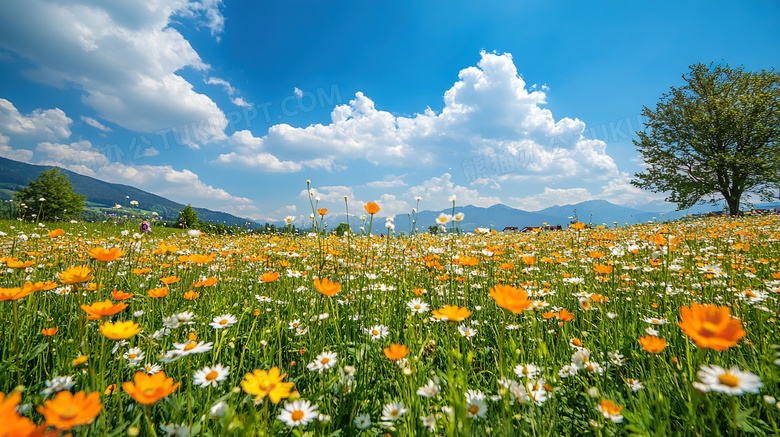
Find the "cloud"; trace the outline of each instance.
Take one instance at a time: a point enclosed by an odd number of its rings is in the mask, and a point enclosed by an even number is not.
[[[234,104],[238,106],[247,108],[250,107],[255,106],[251,103],[247,102],[244,98],[240,97],[236,97],[238,98],[232,98],[231,101]]]
[[[225,91],[228,95],[234,95],[235,90],[231,84],[225,80],[220,78],[210,77],[203,81],[207,84],[218,85],[223,87]]]
[[[569,188],[554,188],[546,187],[542,193],[523,197],[509,197],[510,206],[529,211],[537,211],[551,206],[573,204],[595,199],[606,200],[614,204],[635,207],[645,205],[651,202],[662,202],[665,196],[661,194],[649,193],[631,185],[629,173],[622,172],[619,176],[610,180],[602,186],[600,192],[592,193],[588,189],[579,187]]]
[[[402,180],[403,176],[388,175],[382,180],[369,182],[365,186],[372,188],[384,188],[382,189],[390,188],[394,188],[398,187],[407,186],[407,183]]]
[[[245,197],[235,196],[225,190],[203,182],[197,174],[187,169],[176,170],[170,165],[160,166],[148,165],[134,166],[110,161],[88,141],[83,140],[67,144],[40,142],[34,151],[41,156],[38,164],[56,166],[105,181],[129,185],[170,199],[176,202],[214,209],[245,216],[257,213],[258,209],[251,200]],[[155,148],[148,148],[145,153],[149,156],[153,156]],[[0,152],[4,151],[0,145]]]
[[[24,162],[28,162],[32,158],[34,153],[32,151],[24,149],[15,149],[11,148],[8,144],[10,138],[4,135],[0,135],[0,156],[9,159]]]
[[[520,198],[516,197],[510,197],[510,206],[512,206],[527,211],[537,211],[551,206],[560,205],[574,204],[590,200],[597,198],[590,193],[588,189],[584,188],[571,188],[557,189],[546,187],[543,192],[535,195]]]
[[[425,181],[421,184],[410,188],[407,193],[410,197],[414,197],[418,196],[422,197],[421,208],[427,210],[441,210],[452,206],[451,197],[456,196],[456,205],[472,205],[482,207],[487,207],[501,203],[501,198],[494,196],[481,196],[477,190],[458,185],[452,182],[452,177],[448,172],[439,177],[434,177]]]
[[[250,131],[246,130],[236,132],[230,136],[229,141],[240,153],[234,152],[219,155],[215,162],[226,164],[239,163],[243,166],[252,167],[266,172],[275,173],[282,173],[297,172],[303,170],[304,166],[300,163],[289,161],[282,161],[264,150],[263,140],[252,135]]]
[[[518,72],[511,55],[482,52],[478,65],[462,69],[455,84],[443,94],[444,105],[440,113],[428,108],[411,116],[398,116],[377,108],[377,104],[361,92],[355,93],[355,98],[333,109],[329,124],[316,124],[301,128],[280,124],[271,127],[267,135],[259,138],[262,148],[240,148],[219,158],[221,162],[239,164],[247,160],[251,162],[255,154],[270,154],[282,160],[296,161],[309,160],[307,166],[336,170],[346,167],[350,161],[364,160],[374,165],[432,168],[438,166],[453,167],[481,155],[499,156],[510,164],[502,173],[487,169],[464,175],[468,182],[487,177],[493,179],[509,175],[505,180],[543,177],[551,181],[575,177],[597,180],[617,175],[617,165],[606,152],[606,145],[603,141],[586,139],[583,135],[586,126],[582,121],[566,117],[556,120],[550,110],[543,108],[547,94],[540,90],[529,91]]]
[[[104,132],[112,132],[112,129],[109,128],[105,126],[95,119],[90,117],[82,116],[81,115],[81,120],[93,127]]]
[[[92,144],[86,140],[83,140],[67,144],[44,142],[39,143],[35,150],[36,153],[44,156],[39,156],[38,160],[40,165],[50,165],[68,169],[77,173],[93,177],[95,177],[97,169],[108,164],[109,160],[104,154],[93,148]]]
[[[75,87],[83,91],[82,101],[95,110],[100,117],[133,131],[153,132],[207,119],[211,122],[207,134],[196,140],[203,143],[224,138],[225,116],[210,98],[193,90],[193,86],[175,72],[187,68],[203,71],[210,69],[180,33],[169,25],[174,17],[196,18],[205,17],[204,24],[213,32],[221,31],[224,21],[219,10],[220,1],[170,2],[123,0],[113,2],[75,1],[63,3],[40,0],[7,3],[0,18],[0,46],[25,58],[35,66],[27,75],[32,79],[62,88]]]
[[[66,116],[65,112],[58,108],[45,110],[41,109],[36,109],[28,115],[22,115],[11,102],[5,99],[0,99],[0,133],[17,135],[27,137],[39,139],[51,139],[68,138],[71,134],[70,127],[72,120]]]

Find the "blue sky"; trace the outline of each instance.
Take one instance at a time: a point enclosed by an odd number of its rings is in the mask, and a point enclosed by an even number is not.
[[[561,2],[496,1],[487,3],[455,1],[173,1],[129,0],[110,2],[5,1],[0,22],[0,156],[32,163],[55,164],[103,180],[135,186],[180,202],[225,211],[261,221],[310,215],[305,182],[310,179],[322,206],[343,213],[346,195],[354,212],[369,200],[380,204],[383,214],[407,213],[420,201],[420,209],[444,209],[454,194],[459,205],[489,206],[498,202],[529,211],[596,198],[637,207],[662,200],[664,195],[640,191],[630,185],[631,176],[641,169],[641,161],[630,140],[640,127],[642,106],[653,106],[693,63],[725,62],[752,70],[776,68],[780,51],[780,2]]]

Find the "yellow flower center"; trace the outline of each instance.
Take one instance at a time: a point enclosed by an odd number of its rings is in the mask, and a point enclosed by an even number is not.
[[[189,342],[183,349],[185,351],[189,351],[193,349],[197,346],[197,344],[193,342]]]
[[[303,412],[300,410],[294,410],[296,411],[292,412],[291,417],[293,421],[300,421],[304,416],[304,412]]]
[[[322,357],[321,364],[325,365],[325,364],[329,363],[330,359],[328,357],[324,357],[323,359]]]
[[[212,371],[208,373],[205,377],[206,380],[209,381],[214,381],[218,376],[218,372],[212,370]]]
[[[73,419],[77,417],[81,409],[77,406],[72,404],[68,404],[60,413],[58,417],[64,421],[68,421]]]
[[[372,335],[376,336],[380,334],[378,330],[375,329],[371,331]]]
[[[414,309],[418,310],[422,308],[421,307],[420,305],[414,305]]]
[[[718,379],[721,384],[731,387],[737,387],[739,384],[739,378],[729,372],[725,373],[720,375],[719,374]]]
[[[137,358],[137,354],[133,353],[128,355],[128,359],[133,359]]]
[[[711,337],[716,336],[720,332],[719,325],[715,323],[708,321],[702,322],[700,335],[704,337]]]
[[[472,405],[468,408],[468,412],[473,415],[475,415],[478,413],[479,409],[478,405]]]
[[[224,325],[228,323],[229,321],[226,319],[221,319],[219,323],[220,325]]]

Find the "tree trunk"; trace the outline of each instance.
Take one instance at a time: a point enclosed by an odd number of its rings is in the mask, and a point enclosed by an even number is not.
[[[743,214],[739,207],[740,205],[740,198],[736,196],[726,197],[725,199],[729,208],[729,215],[732,217],[739,217],[743,216]]]

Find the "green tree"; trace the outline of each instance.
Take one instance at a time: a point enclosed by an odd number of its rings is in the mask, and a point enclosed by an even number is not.
[[[435,225],[430,225],[428,229],[430,234],[433,235],[437,235],[440,231],[440,230],[439,226]]]
[[[341,222],[337,227],[333,229],[332,234],[339,236],[342,236],[351,231],[349,225],[346,223]]]
[[[189,204],[179,212],[179,216],[177,222],[177,226],[184,228],[195,228],[198,224],[198,218],[197,214]]]
[[[84,209],[85,196],[75,192],[72,185],[65,175],[55,167],[43,172],[25,188],[16,193],[16,198],[25,204],[30,215],[35,214],[38,221],[64,219],[78,217]]]
[[[732,216],[741,214],[740,201],[745,193],[754,193],[764,200],[772,200],[780,182],[780,153],[777,142],[780,135],[780,75],[773,70],[756,73],[721,65],[709,66],[700,63],[690,66],[690,71],[682,76],[686,84],[662,95],[654,110],[644,106],[642,113],[646,119],[644,132],[637,132],[639,139],[634,141],[648,168],[637,174],[631,184],[651,191],[669,193],[667,201],[677,203],[678,211],[706,201],[715,202],[724,198]]]

